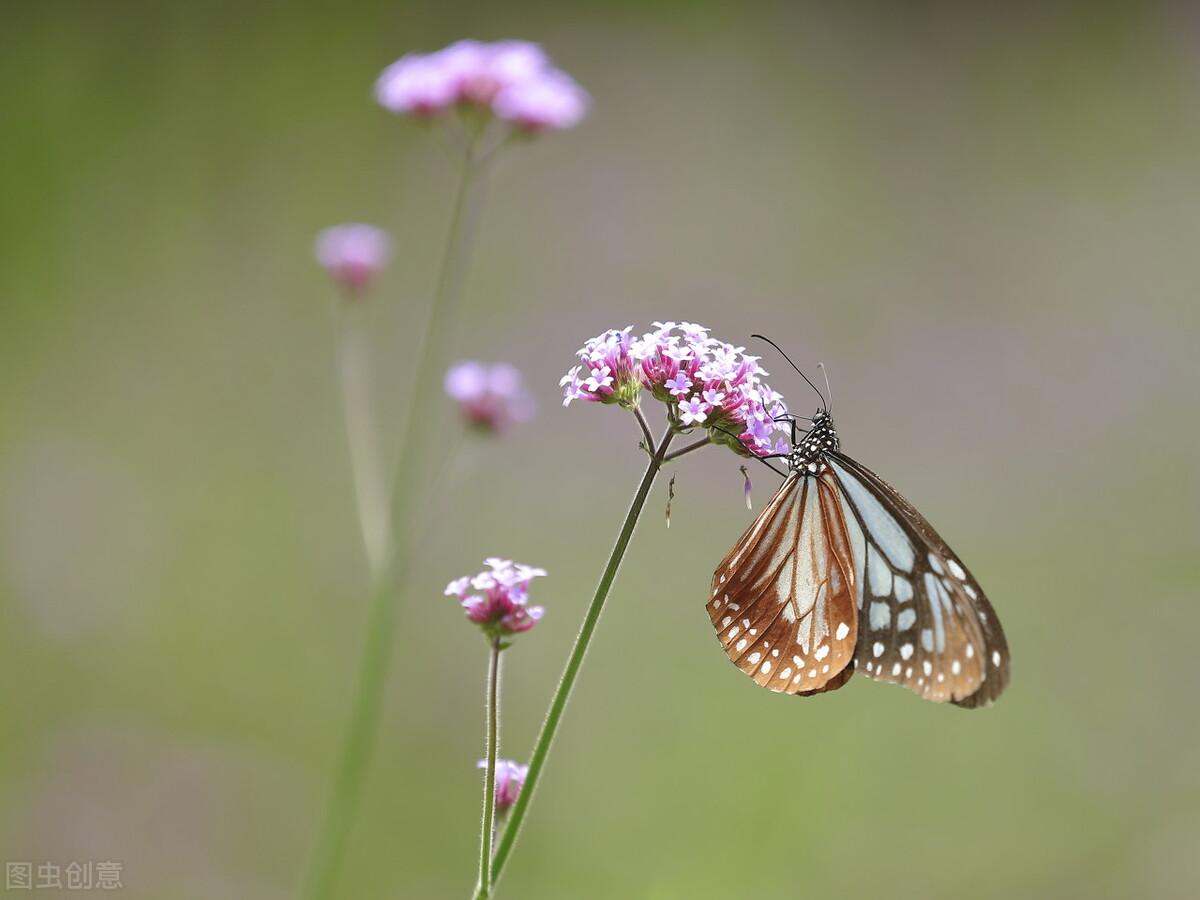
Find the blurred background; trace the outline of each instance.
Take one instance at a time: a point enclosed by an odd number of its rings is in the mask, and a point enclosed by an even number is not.
[[[581,127],[511,151],[490,183],[455,356],[517,363],[539,397],[539,418],[499,441],[462,441],[402,607],[380,741],[339,893],[346,898],[465,897],[474,879],[486,647],[441,589],[494,553],[550,569],[534,589],[547,617],[506,656],[502,755],[524,759],[643,464],[632,419],[610,407],[560,406],[556,383],[584,339],[606,328],[686,318],[737,344],[764,330],[807,366],[828,365],[844,447],[906,492],[969,563],[1001,613],[1013,651],[1013,685],[995,708],[970,714],[860,679],[827,698],[792,700],[755,688],[721,654],[703,606],[712,569],[747,523],[737,458],[715,449],[680,460],[671,530],[660,481],[611,600],[500,895],[513,898],[882,897],[1195,897],[1200,880],[1196,702],[1198,474],[1196,345],[1200,320],[1200,14],[1185,2],[968,11],[951,4],[540,4],[142,2],[8,4],[0,43],[6,93],[0,135],[0,855],[6,861],[120,860],[128,898],[294,897],[330,781],[365,622],[366,587],[333,370],[333,289],[311,258],[316,231],[353,219],[389,227],[398,249],[371,311],[380,412],[391,448],[411,374],[412,330],[430,296],[454,175],[436,141],[372,103],[371,82],[398,55],[467,37],[536,39],[593,94],[594,112]],[[770,379],[803,412],[815,399],[781,364]],[[754,472],[756,509],[775,487],[764,469]]]

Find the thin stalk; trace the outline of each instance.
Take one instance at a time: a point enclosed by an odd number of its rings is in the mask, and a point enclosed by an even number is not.
[[[478,882],[475,896],[477,900],[486,900],[490,895],[492,883],[491,865],[495,809],[495,775],[498,741],[499,698],[498,691],[501,647],[499,638],[494,638],[491,647],[486,700],[486,766],[479,872]]]
[[[477,140],[471,139],[463,151],[459,185],[454,198],[445,248],[437,278],[432,306],[424,321],[414,354],[413,387],[402,415],[395,484],[392,493],[392,513],[394,521],[412,526],[409,514],[416,500],[431,435],[437,432],[436,421],[417,428],[417,415],[420,410],[426,415],[436,405],[424,403],[429,398],[440,397],[451,335],[456,322],[466,259],[473,240],[477,206],[474,199],[480,188],[481,169],[477,164]],[[397,533],[394,537],[401,543],[407,542],[409,535]],[[398,570],[397,576],[402,578],[406,573]]]
[[[361,299],[348,296],[340,306],[337,360],[342,403],[361,532],[372,584],[377,580],[386,566],[392,538],[390,520],[370,391],[370,367],[369,344],[364,321],[367,311]]]
[[[400,448],[392,497],[388,541],[391,549],[381,552],[371,579],[370,607],[351,713],[342,742],[335,779],[310,862],[302,896],[310,900],[323,900],[331,895],[341,868],[347,839],[358,808],[377,733],[383,689],[392,652],[397,597],[411,557],[411,509],[415,502],[429,434],[436,432],[436,425],[415,428],[417,409],[426,398],[438,395],[453,324],[456,318],[463,273],[473,233],[475,202],[478,186],[474,139],[463,150],[460,176],[434,296],[413,352],[416,362],[412,390],[403,413]],[[381,481],[370,489],[383,498],[387,493]]]
[[[527,810],[533,796],[552,743],[605,603],[655,478],[660,470],[673,434],[669,427],[659,442],[638,486],[566,664],[561,680],[552,698],[547,714],[535,743],[524,784],[509,815],[509,821],[497,846],[492,862],[493,884],[498,880],[520,831]]]
[[[639,406],[634,406],[633,411],[634,415],[642,431],[644,438],[644,445],[647,453],[653,456],[656,451],[654,440],[647,421]]]
[[[702,448],[711,444],[710,438],[706,437],[687,445],[665,456],[663,460],[665,462],[677,459],[688,453]]]

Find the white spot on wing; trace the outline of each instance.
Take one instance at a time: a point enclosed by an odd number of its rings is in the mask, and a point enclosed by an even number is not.
[[[869,623],[871,630],[881,630],[888,627],[890,623],[890,608],[888,604],[884,602],[871,602],[869,610]]]
[[[840,641],[846,638],[849,631],[849,627],[847,623],[843,622],[836,627],[835,638]]]
[[[915,624],[917,616],[916,611],[912,608],[907,608],[900,611],[897,616],[896,624],[899,631],[907,631]]]

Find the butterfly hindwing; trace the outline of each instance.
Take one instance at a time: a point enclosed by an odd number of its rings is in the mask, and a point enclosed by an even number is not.
[[[855,668],[876,680],[902,684],[926,699],[973,708],[993,701],[1008,683],[1008,647],[998,620],[982,589],[928,522],[909,502],[878,476],[845,455],[831,451],[826,460],[841,489],[841,503],[854,562],[855,601],[860,625],[855,657]]]
[[[848,679],[856,642],[858,617],[855,601],[854,566],[841,494],[832,476],[805,477],[792,473],[714,573],[709,605],[710,617],[727,654],[734,663],[760,685],[777,692],[807,694],[837,689]]]

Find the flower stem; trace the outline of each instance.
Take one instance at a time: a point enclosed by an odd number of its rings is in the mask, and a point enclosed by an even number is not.
[[[678,450],[666,455],[663,459],[664,462],[675,460],[690,452],[700,449],[712,443],[710,438],[707,437],[684,446]]]
[[[501,646],[498,636],[492,642],[489,667],[486,701],[486,767],[478,885],[475,894],[476,900],[485,900],[490,896],[492,881],[491,861],[492,855],[495,806],[495,774],[498,744],[499,699],[498,692]]]
[[[416,501],[419,488],[424,482],[424,457],[438,428],[436,420],[417,428],[417,411],[441,406],[424,402],[440,395],[450,341],[457,314],[467,256],[473,239],[477,205],[474,200],[481,187],[476,152],[477,140],[470,140],[464,150],[459,184],[453,203],[448,233],[436,284],[432,307],[426,317],[414,355],[413,388],[402,417],[396,481],[392,494],[393,520],[412,526],[409,515]],[[409,534],[396,534],[399,543],[407,543]],[[403,578],[403,570],[396,573]]]
[[[413,354],[416,360],[412,391],[404,410],[395,484],[388,519],[382,477],[369,487],[388,522],[388,544],[373,565],[367,626],[350,717],[343,738],[334,783],[310,862],[302,896],[310,900],[330,898],[339,874],[350,829],[356,815],[377,732],[382,695],[392,651],[397,597],[411,554],[413,516],[408,515],[416,504],[423,459],[437,423],[415,428],[418,406],[439,389],[473,230],[477,191],[475,141],[470,141],[463,153],[461,172],[433,301]]]
[[[643,434],[646,452],[652,457],[656,451],[654,440],[647,421],[639,406],[633,406],[633,412]]]
[[[492,883],[498,880],[516,840],[573,687],[605,603],[655,478],[660,470],[673,434],[669,427],[661,439],[641,479],[593,597],[536,741],[523,787],[509,815],[509,821],[500,840],[492,861]]]
[[[379,578],[387,564],[391,541],[391,526],[371,399],[369,346],[364,320],[366,309],[362,301],[348,297],[340,306],[337,359],[344,417],[361,531],[372,584]]]

